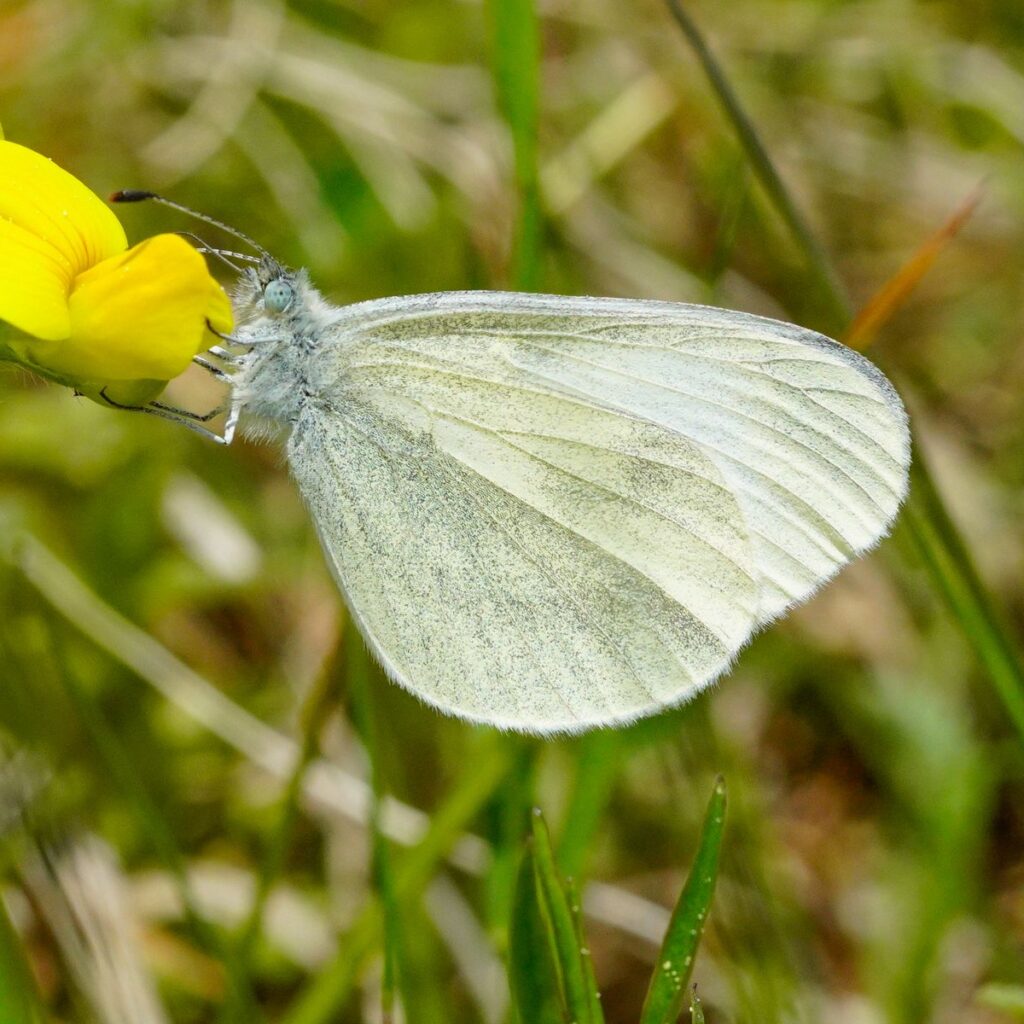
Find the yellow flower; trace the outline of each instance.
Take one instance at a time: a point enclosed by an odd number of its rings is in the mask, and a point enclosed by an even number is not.
[[[0,340],[0,358],[16,361],[45,376],[103,402],[100,391],[117,404],[140,405],[156,397],[169,379],[184,371],[194,356],[217,342],[206,321],[225,334],[233,328],[230,301],[209,273],[203,257],[179,235],[161,234],[129,248],[123,228],[111,210],[78,180],[36,152],[6,140],[0,135],[0,319],[15,330]]]

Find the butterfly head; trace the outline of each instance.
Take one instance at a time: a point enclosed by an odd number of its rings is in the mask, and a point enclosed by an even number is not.
[[[300,275],[284,266],[268,255],[263,255],[259,263],[243,270],[235,296],[235,305],[253,317],[267,316],[273,319],[294,311],[301,287]]]
[[[264,253],[259,262],[242,270],[233,295],[233,304],[241,336],[265,349],[270,342],[298,348],[307,353],[315,349],[335,315],[335,308],[325,301],[311,283],[306,270],[292,270]]]
[[[328,316],[330,309],[310,282],[306,270],[296,271],[284,266],[268,255],[264,255],[258,264],[243,269],[233,296],[233,302],[238,319],[259,334],[293,337],[307,342],[318,334]]]

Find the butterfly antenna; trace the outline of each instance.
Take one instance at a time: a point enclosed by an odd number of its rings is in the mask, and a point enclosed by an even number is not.
[[[161,204],[218,228],[235,237],[251,247],[263,257],[271,259],[270,255],[265,249],[244,233],[212,217],[150,191],[133,189],[127,189],[113,193],[110,197],[110,201],[114,203],[130,203],[151,200]]]
[[[242,268],[234,262],[235,260],[258,265],[261,261],[259,257],[218,248],[210,245],[204,238],[194,232],[181,230],[174,233],[182,237],[188,239],[195,243],[198,252],[215,256],[237,273],[242,273]]]

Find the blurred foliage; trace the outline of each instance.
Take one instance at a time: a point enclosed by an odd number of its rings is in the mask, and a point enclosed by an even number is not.
[[[544,807],[560,871],[583,880],[588,942],[608,1024],[635,1021],[672,906],[696,851],[705,797],[719,772],[730,782],[730,818],[714,905],[694,974],[708,1021],[845,1024],[1009,1021],[1024,977],[1024,759],[1017,737],[904,531],[842,574],[812,602],[755,640],[729,678],[687,706],[620,732],[537,744],[444,720],[380,678],[345,620],[307,519],[274,446],[239,442],[226,452],[166,423],[109,411],[0,367],[0,733],[5,747],[29,749],[50,774],[22,829],[44,821],[99,834],[118,854],[145,959],[172,1021],[378,1021],[388,997],[407,1004],[406,1020],[501,1023],[509,1011],[503,960],[529,806]],[[790,232],[756,179],[694,56],[660,3],[546,2],[539,11],[540,81],[533,113],[529,27],[527,3],[215,0],[10,0],[0,7],[0,115],[6,135],[53,157],[101,194],[131,186],[157,189],[243,229],[288,263],[305,266],[333,300],[529,282],[544,291],[710,301],[830,330],[831,311]],[[983,182],[981,205],[877,337],[871,353],[898,382],[941,492],[1014,638],[1024,625],[1024,408],[1024,13],[1018,0],[742,0],[728,5],[688,2],[816,238],[860,308]],[[55,1020],[88,1019],[14,840],[3,856],[6,907]],[[195,225],[145,206],[119,209],[132,239]],[[169,398],[195,409],[216,403],[217,389],[198,372],[174,383]],[[528,59],[493,50],[511,38]],[[521,216],[538,204],[536,235]],[[0,828],[11,828],[0,786]]]

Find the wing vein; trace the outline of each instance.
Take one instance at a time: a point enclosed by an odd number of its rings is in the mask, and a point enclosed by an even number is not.
[[[642,416],[612,404],[605,405],[584,391],[578,396],[557,392],[550,392],[511,383],[506,386],[531,394],[561,399],[584,408],[593,408],[595,402],[603,410],[656,427],[676,437],[681,437],[693,444],[722,472],[722,460],[734,464],[771,485],[779,487],[797,504],[806,510],[807,518],[816,525],[822,536],[815,535],[808,524],[793,517],[783,508],[775,508],[776,512],[807,539],[819,552],[830,560],[835,560],[837,553],[844,557],[851,547],[844,537],[807,501],[784,484],[758,469],[752,464],[729,453],[705,440],[698,441],[680,432],[678,428],[649,416]],[[410,366],[432,373],[440,373],[459,379],[476,382],[499,383],[441,365],[431,365],[381,362],[359,364],[367,368],[394,365],[404,369]],[[369,385],[361,385],[379,393],[383,393],[414,401],[427,411],[427,406],[421,401],[377,384]],[[726,485],[723,489],[735,497],[735,493]],[[718,483],[702,475],[695,474],[711,483]],[[822,537],[828,538],[833,548],[827,546]]]
[[[509,443],[518,451],[558,472],[570,477],[647,511],[682,530],[708,549],[716,553],[752,582],[757,583],[757,579],[748,572],[727,553],[681,521],[644,502],[625,494],[607,485],[590,479],[546,459],[511,441],[509,433],[491,430],[483,425],[456,417],[452,417],[489,431]],[[597,450],[608,451],[598,446],[588,445],[581,442],[567,442]],[[513,432],[525,436],[543,436],[526,432]],[[639,461],[642,457],[630,456]]]
[[[727,360],[707,353],[677,352],[677,354],[687,358],[709,361],[732,367],[740,367],[743,371],[763,378],[792,389],[804,396],[817,407],[844,423],[878,450],[893,467],[899,468],[897,461],[877,440],[842,414],[825,405],[810,394],[810,389],[783,380],[759,368],[757,364],[784,360]],[[841,389],[820,387],[819,390],[868,399],[888,409],[883,400],[856,392],[842,391]],[[829,366],[834,366],[838,364],[823,360],[805,359],[798,362]],[[831,439],[844,450],[852,453],[852,449],[837,437]],[[774,408],[783,408],[765,397],[761,399]],[[870,467],[884,484],[884,479],[878,471]],[[814,428],[810,428],[828,440],[829,438]]]
[[[707,397],[664,384],[660,382],[585,359],[574,354],[562,352],[528,341],[549,354],[561,356],[590,367],[642,384],[688,398],[725,411],[731,415],[748,421],[792,442],[837,471],[872,504],[884,513],[881,505],[867,490],[844,469],[827,456],[800,440],[751,416]],[[845,499],[835,495],[834,490],[825,480],[814,476],[814,481],[842,501],[850,515],[868,529],[873,527],[863,521],[862,514]],[[784,410],[780,410],[802,426],[807,426]],[[897,496],[885,481],[881,481],[885,488]],[[820,433],[812,427],[807,427],[814,433]],[[777,409],[774,403],[767,403]]]

